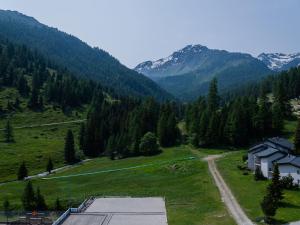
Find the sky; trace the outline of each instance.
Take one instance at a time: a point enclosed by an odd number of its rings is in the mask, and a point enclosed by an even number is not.
[[[189,44],[200,44],[215,49],[222,49],[230,51],[250,53],[255,56],[263,52],[276,52],[291,53],[300,52],[300,31],[299,27],[300,17],[300,0],[294,0],[0,0],[0,9],[6,9],[15,10],[35,18],[46,25],[56,28],[76,36],[90,45],[99,47],[107,51],[126,65],[131,68],[144,61],[158,59],[169,55],[176,50],[180,49]]]

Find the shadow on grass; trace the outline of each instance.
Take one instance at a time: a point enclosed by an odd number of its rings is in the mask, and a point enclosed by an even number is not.
[[[300,205],[296,205],[288,202],[281,202],[279,206],[283,208],[289,208],[296,209],[300,209]]]

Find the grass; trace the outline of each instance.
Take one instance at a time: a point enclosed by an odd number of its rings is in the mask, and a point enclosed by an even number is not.
[[[63,155],[64,138],[68,129],[72,129],[76,138],[79,128],[79,124],[65,124],[46,127],[42,127],[21,129],[14,129],[14,143],[5,143],[0,132],[0,147],[1,151],[0,166],[0,182],[16,179],[16,175],[18,168],[22,161],[25,161],[30,175],[45,171],[46,164],[50,156],[52,158],[55,168],[64,165]],[[59,108],[55,109],[52,105],[46,105],[42,112],[35,112],[26,108],[27,100],[20,97],[21,103],[20,109],[5,115],[0,118],[0,128],[4,128],[8,119],[10,119],[12,126],[15,127],[27,125],[46,124],[46,123],[59,122],[74,120],[85,118],[85,110],[72,112],[67,115],[62,112]],[[18,95],[16,90],[11,88],[6,88],[0,92],[0,107],[5,108],[8,100],[13,101]]]
[[[106,158],[98,158],[79,166],[64,172],[51,175],[54,176],[71,175],[79,173],[89,172],[133,166],[149,163],[171,161],[166,164],[159,164],[147,167],[131,170],[106,173],[60,179],[46,180],[38,179],[32,180],[35,187],[39,186],[44,194],[49,205],[53,205],[54,201],[58,196],[66,205],[78,204],[88,196],[92,195],[101,196],[161,196],[165,197],[168,215],[168,220],[170,225],[198,225],[202,224],[227,225],[235,224],[232,219],[228,214],[222,202],[218,191],[208,171],[207,163],[198,159],[178,162],[174,162],[175,159],[192,156],[193,154],[187,146],[179,146],[174,148],[164,149],[163,153],[159,155],[150,157],[141,157],[112,161]],[[25,182],[17,182],[0,186],[0,199],[7,197],[15,207],[20,208],[20,199],[24,188]],[[200,157],[207,155],[206,150],[198,152]]]
[[[260,204],[266,192],[266,189],[270,181],[255,181],[251,172],[247,175],[243,175],[244,171],[239,170],[237,167],[239,165],[243,165],[242,158],[247,152],[246,150],[241,150],[236,152],[233,152],[220,159],[217,164],[219,169],[227,184],[229,185],[238,201],[244,209],[248,216],[254,221],[260,219],[263,215]],[[282,205],[279,209],[275,218],[278,222],[283,223],[287,222],[300,220],[300,190],[292,191],[287,191],[287,190],[283,192],[285,197]],[[293,137],[295,129],[296,129],[297,121],[285,121],[283,136],[287,138],[291,141],[293,141]]]
[[[255,181],[252,173],[250,171],[249,175],[243,175],[243,171],[239,170],[237,167],[238,165],[242,165],[242,156],[247,152],[243,149],[242,151],[234,152],[227,155],[223,158],[219,160],[217,164],[219,169],[227,184],[229,185],[238,201],[244,209],[248,216],[254,221],[258,218],[261,218],[263,215],[260,204],[266,192],[267,185],[269,184],[269,181]],[[290,191],[284,190],[284,198],[282,206],[278,210],[275,218],[278,222],[283,223],[300,220],[300,190]]]

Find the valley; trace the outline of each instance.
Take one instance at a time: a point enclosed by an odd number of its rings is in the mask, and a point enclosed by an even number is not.
[[[205,13],[203,2],[194,1],[196,7],[186,11],[190,4],[178,1],[165,5],[160,2],[152,3],[143,12],[136,9],[143,1],[129,4],[97,1],[84,13],[81,8],[73,11],[75,5],[87,6],[79,1],[67,5],[63,0],[59,5],[61,12],[49,7],[49,13],[39,6],[38,14],[31,14],[27,12],[37,12],[34,7],[23,12],[0,9],[0,225],[61,225],[65,224],[82,225],[90,224],[135,225],[218,225],[289,224],[300,219],[300,53],[275,53],[280,52],[299,52],[295,46],[291,48],[293,36],[287,30],[282,33],[286,36],[279,49],[279,26],[271,32],[272,40],[266,41],[270,33],[268,29],[257,28],[265,20],[259,20],[253,30],[248,22],[239,28],[242,32],[232,32],[244,19],[236,14]],[[226,18],[232,16],[237,18],[217,28],[222,15]],[[160,57],[175,46],[186,46],[165,57]],[[160,10],[159,6],[164,9],[163,16],[155,17],[148,12]],[[198,44],[188,44],[194,41],[219,48],[211,48]],[[260,15],[256,13],[251,17],[251,23]],[[258,32],[259,42],[255,44],[257,30],[266,32]],[[114,6],[112,11],[106,9],[107,5]],[[212,26],[215,34],[208,36]],[[181,6],[179,11],[175,11],[177,4]],[[252,8],[248,6],[246,12],[251,12]],[[116,202],[124,202],[121,208]],[[209,20],[210,15],[214,15],[213,21]],[[245,11],[237,11],[244,16]],[[269,15],[262,18],[270,20]],[[205,15],[201,20],[196,19]]]

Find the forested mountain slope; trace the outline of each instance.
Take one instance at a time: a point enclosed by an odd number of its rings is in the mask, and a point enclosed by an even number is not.
[[[192,100],[196,98],[200,95],[206,94],[208,90],[208,85],[212,78],[217,78],[220,90],[224,89],[251,81],[258,80],[273,72],[264,64],[264,63],[248,54],[238,53],[233,53],[221,50],[210,49],[204,46],[198,45],[189,45],[184,48],[175,52],[168,57],[160,59],[154,62],[150,61],[145,62],[138,65],[135,70],[146,75],[154,80],[162,87],[179,98],[186,100]]]
[[[160,100],[170,99],[173,97],[163,90],[154,82],[142,75],[134,71],[129,69],[123,65],[117,60],[106,52],[98,48],[93,48],[83,42],[78,38],[42,24],[33,18],[14,11],[8,11],[0,10],[0,37],[19,44],[24,44],[33,49],[35,49],[44,54],[56,63],[66,67],[72,72],[78,76],[100,81],[103,86],[112,87],[116,90],[118,94],[126,95],[147,96],[152,96]]]

